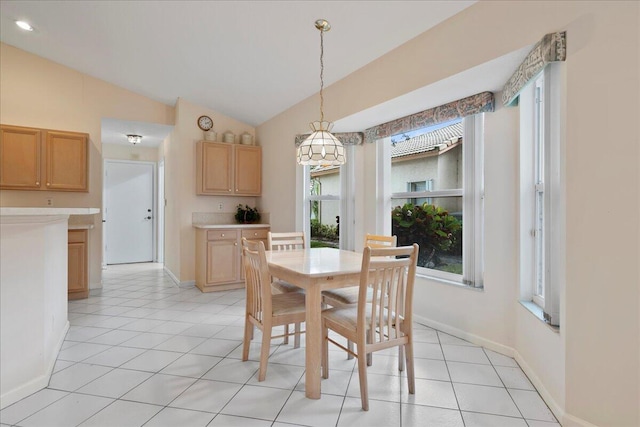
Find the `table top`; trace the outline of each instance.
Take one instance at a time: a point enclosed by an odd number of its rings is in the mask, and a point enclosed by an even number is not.
[[[331,248],[312,248],[311,249],[284,251],[266,251],[266,256],[268,264],[287,269],[299,274],[311,277],[321,277],[329,275],[351,274],[360,272],[362,261],[362,254],[350,251],[342,250]]]

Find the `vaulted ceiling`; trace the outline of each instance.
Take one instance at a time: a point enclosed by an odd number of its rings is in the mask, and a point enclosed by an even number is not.
[[[325,85],[329,85],[471,5],[476,1],[1,1],[0,6],[0,40],[6,43],[169,105],[174,105],[178,97],[217,111],[255,126],[260,124],[317,92],[319,88],[319,33],[313,25],[317,18],[329,19],[333,29],[325,35]],[[26,33],[15,25],[15,20],[26,20],[36,29]]]

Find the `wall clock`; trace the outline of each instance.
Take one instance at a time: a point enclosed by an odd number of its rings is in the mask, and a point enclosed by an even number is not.
[[[204,131],[208,131],[212,129],[213,125],[213,121],[212,120],[209,116],[203,115],[198,118],[197,123],[200,129]]]

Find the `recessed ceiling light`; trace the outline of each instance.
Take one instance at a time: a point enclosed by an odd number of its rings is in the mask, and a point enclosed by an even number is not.
[[[28,22],[24,21],[16,21],[16,25],[17,25],[22,29],[28,31],[33,31],[34,29]]]

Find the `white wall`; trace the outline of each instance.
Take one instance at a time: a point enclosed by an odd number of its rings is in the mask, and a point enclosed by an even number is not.
[[[416,314],[482,343],[515,354],[564,425],[640,426],[640,308],[638,260],[640,256],[640,197],[638,116],[640,29],[640,2],[589,1],[513,2],[481,1],[325,89],[325,110],[329,119],[338,120],[535,43],[546,33],[567,30],[565,175],[566,187],[566,281],[561,310],[561,333],[554,332],[519,306],[517,290],[517,183],[518,109],[502,109],[487,115],[485,159],[486,213],[485,290],[476,291],[419,279],[417,286]],[[317,97],[311,97],[258,127],[257,133],[265,149],[263,207],[272,213],[273,230],[286,229],[295,221],[296,190],[284,191],[299,176],[294,159],[294,135],[305,131],[305,124],[316,115]],[[374,148],[369,145],[355,150],[364,154],[365,166],[359,169],[356,212],[371,213],[376,201]],[[376,221],[366,217],[356,224],[356,236],[360,235]],[[413,67],[397,67],[398,63],[411,63]],[[606,203],[600,203],[602,193],[606,195]]]
[[[159,152],[158,148],[150,147],[144,147],[131,145],[109,144],[102,144],[102,155],[104,159],[123,160],[139,161],[158,162],[159,158]]]

